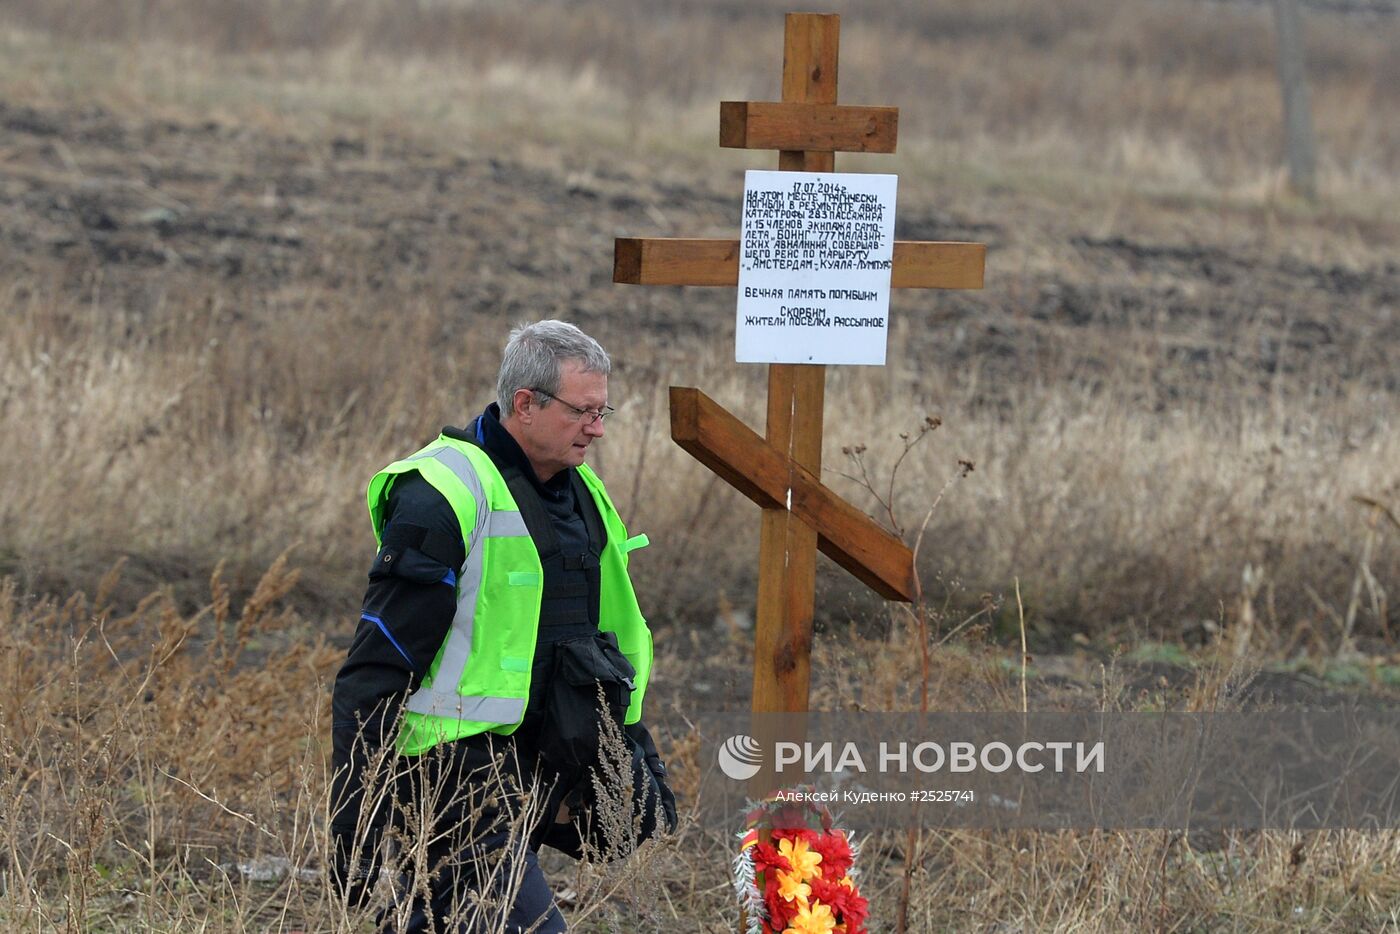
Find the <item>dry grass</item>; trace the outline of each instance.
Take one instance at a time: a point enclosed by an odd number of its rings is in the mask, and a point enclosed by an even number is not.
[[[927,385],[889,410],[890,382],[903,382],[896,372],[841,377],[830,390],[827,466],[830,482],[878,514],[877,504],[839,474],[852,472],[838,448],[863,443],[870,470],[883,476],[900,449],[897,431],[915,429],[923,413],[943,415],[946,425],[906,460],[896,499],[912,523],[963,458],[978,470],[941,508],[924,547],[926,575],[962,581],[965,592],[1001,591],[1019,574],[1041,635],[1102,631],[1170,639],[1206,620],[1230,622],[1246,565],[1266,575],[1263,619],[1276,638],[1319,649],[1334,648],[1373,513],[1355,495],[1393,503],[1400,497],[1394,409],[1361,392],[1319,398],[1290,392],[1275,405],[1244,404],[1208,390],[1204,398],[1148,417],[1140,401],[1059,379],[1038,390],[1013,390],[1004,406],[985,407],[977,384]],[[102,333],[103,312],[72,309],[95,327],[61,344],[42,308],[0,323],[9,354],[0,378],[11,403],[0,409],[0,432],[26,441],[0,450],[9,563],[39,589],[61,591],[125,554],[133,565],[125,593],[157,583],[182,583],[181,596],[191,597],[204,569],[226,559],[246,588],[257,566],[290,545],[313,574],[299,594],[344,612],[365,555],[360,484],[392,451],[413,448],[440,423],[464,421],[458,361],[427,350],[433,339],[412,329],[377,348],[390,359],[428,358],[426,366],[383,383],[340,325],[275,323],[269,337],[236,331],[180,348],[125,348]],[[751,598],[756,518],[748,505],[665,441],[664,386],[635,383],[620,375],[626,422],[613,429],[598,459],[634,524],[657,542],[640,567],[648,604],[657,622],[708,619],[720,591],[741,604]],[[757,421],[754,387],[717,362],[689,373],[696,383]],[[1383,522],[1365,565],[1384,587],[1400,578],[1400,533]],[[1358,631],[1374,637],[1395,624],[1369,590]],[[475,347],[479,363],[468,398],[486,395],[494,347]],[[645,348],[632,344],[625,355],[644,358]]]
[[[9,581],[0,592],[5,676],[0,735],[4,756],[0,917],[7,930],[178,930],[200,915],[244,914],[251,919],[307,910],[250,888],[236,870],[235,861],[274,855],[301,867],[318,848],[321,831],[313,817],[323,802],[307,794],[323,784],[324,763],[315,730],[321,711],[318,683],[337,653],[322,639],[287,640],[290,616],[277,605],[298,576],[279,561],[236,616],[223,583],[215,576],[211,601],[193,615],[183,615],[165,594],[154,593],[129,614],[115,614],[107,601],[119,570],[104,579],[91,603],[80,593],[61,603],[23,600]],[[191,911],[189,892],[200,890],[198,913]],[[312,711],[310,722],[290,711]]]
[[[328,894],[321,875],[326,853],[325,688],[340,654],[281,605],[297,574],[279,561],[244,606],[233,606],[217,577],[208,604],[183,615],[165,594],[155,593],[131,613],[115,614],[106,603],[118,572],[111,573],[91,600],[79,594],[62,604],[21,599],[10,582],[0,589],[0,653],[5,673],[0,710],[0,928],[9,931],[367,931],[365,912],[348,912]],[[909,930],[1022,929],[1047,930],[1358,930],[1393,925],[1400,853],[1395,833],[1002,833],[947,831],[917,834]],[[557,887],[573,889],[570,922],[581,932],[732,930],[734,912],[723,873],[733,846],[732,829],[702,824],[692,810],[701,764],[696,745],[680,735],[667,744],[684,814],[680,834],[618,863],[544,861]],[[854,635],[841,646],[822,643],[822,671],[861,672],[859,691],[891,710],[918,706],[918,653],[912,626],[898,625],[878,640]],[[935,703],[990,710],[1016,707],[1018,672],[976,641],[935,654],[930,676]],[[885,930],[898,902],[907,839],[892,834],[867,840],[860,868],[878,930]],[[1170,699],[1183,710],[1213,705],[1221,695],[1221,675],[1209,674]],[[1105,709],[1127,709],[1138,703],[1111,669],[1091,691]],[[823,676],[818,697],[837,706],[851,701],[842,684]],[[742,640],[710,645],[717,662],[730,665],[742,659]],[[1051,709],[1058,703],[1037,689],[1032,708]],[[494,910],[471,902],[463,912]]]
[[[753,601],[757,516],[666,440],[665,385],[692,383],[758,424],[762,377],[725,359],[732,295],[616,290],[601,272],[613,234],[728,235],[736,222],[735,169],[759,160],[712,150],[715,99],[776,96],[779,6],[766,4],[515,4],[340,2],[9,2],[0,9],[0,116],[14,133],[0,145],[0,573],[14,578],[0,594],[0,925],[19,930],[323,930],[355,929],[321,889],[325,685],[347,634],[369,543],[360,491],[369,473],[485,399],[508,323],[547,314],[576,317],[615,351],[620,414],[596,456],[626,516],[656,544],[635,558],[643,601],[659,631],[658,701],[695,665],[744,671],[747,634],[724,635]],[[902,106],[901,156],[841,164],[901,173],[901,217],[919,236],[991,239],[989,288],[979,296],[898,297],[890,367],[829,376],[825,478],[878,515],[886,514],[841,448],[858,445],[876,491],[927,413],[944,423],[905,458],[888,505],[909,533],[965,458],[977,465],[939,504],[921,547],[935,639],[933,704],[1017,705],[997,641],[1016,632],[1011,582],[1019,577],[1036,655],[1085,633],[1095,642],[1201,639],[1254,658],[1347,654],[1352,644],[1392,652],[1400,530],[1356,497],[1400,505],[1395,262],[1400,170],[1400,29],[1394,19],[1314,14],[1308,24],[1326,201],[1313,209],[1282,196],[1276,171],[1277,106],[1266,9],[1245,4],[997,2],[887,5],[846,14],[842,99]],[[1208,840],[1148,834],[958,834],[921,837],[914,929],[1370,929],[1389,924],[1400,868],[1393,834],[1243,834]],[[649,860],[644,891],[610,869],[551,867],[581,893],[581,929],[723,928],[728,832],[691,823]],[[914,705],[921,645],[826,566],[821,601],[818,704]],[[871,845],[865,885],[880,917],[892,917],[904,841]],[[284,858],[292,873],[266,884],[240,876],[235,863],[257,856]],[[178,215],[171,237],[145,234],[156,208]],[[694,749],[674,748],[683,798]],[[126,565],[89,599],[81,596],[118,559]]]

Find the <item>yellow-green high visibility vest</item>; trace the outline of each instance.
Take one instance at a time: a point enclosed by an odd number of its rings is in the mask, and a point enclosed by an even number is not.
[[[419,688],[408,699],[397,745],[400,754],[418,755],[441,743],[484,732],[512,733],[525,716],[543,592],[543,571],[539,555],[504,478],[484,450],[473,444],[443,435],[421,450],[386,467],[371,479],[366,496],[377,543],[382,542],[384,512],[394,480],[406,472],[417,472],[446,498],[459,522],[467,553],[456,577],[457,606],[451,627]],[[607,540],[600,558],[599,630],[615,632],[620,650],[636,670],[635,687],[625,719],[628,724],[639,721],[652,661],[652,636],[641,613],[627,571],[629,552],[648,543],[645,535],[630,537],[597,475],[586,465],[577,468],[601,515]]]

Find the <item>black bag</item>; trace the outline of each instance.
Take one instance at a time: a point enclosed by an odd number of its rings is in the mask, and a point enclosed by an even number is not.
[[[555,656],[547,692],[538,750],[546,761],[563,776],[576,781],[599,764],[602,717],[609,717],[621,731],[634,687],[635,669],[621,653],[614,632],[602,632],[560,641],[554,647]]]

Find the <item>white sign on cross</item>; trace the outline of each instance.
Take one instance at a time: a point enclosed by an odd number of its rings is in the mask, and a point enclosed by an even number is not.
[[[883,365],[886,360],[897,175],[768,171],[746,172],[740,252],[736,330],[737,362]]]

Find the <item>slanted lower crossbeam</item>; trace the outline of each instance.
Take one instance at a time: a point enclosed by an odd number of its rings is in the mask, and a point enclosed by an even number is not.
[[[670,387],[671,437],[685,450],[762,508],[787,510],[817,532],[819,550],[886,599],[912,601],[914,593],[913,556],[906,544],[823,485],[819,477],[780,451],[698,389],[686,387]]]

